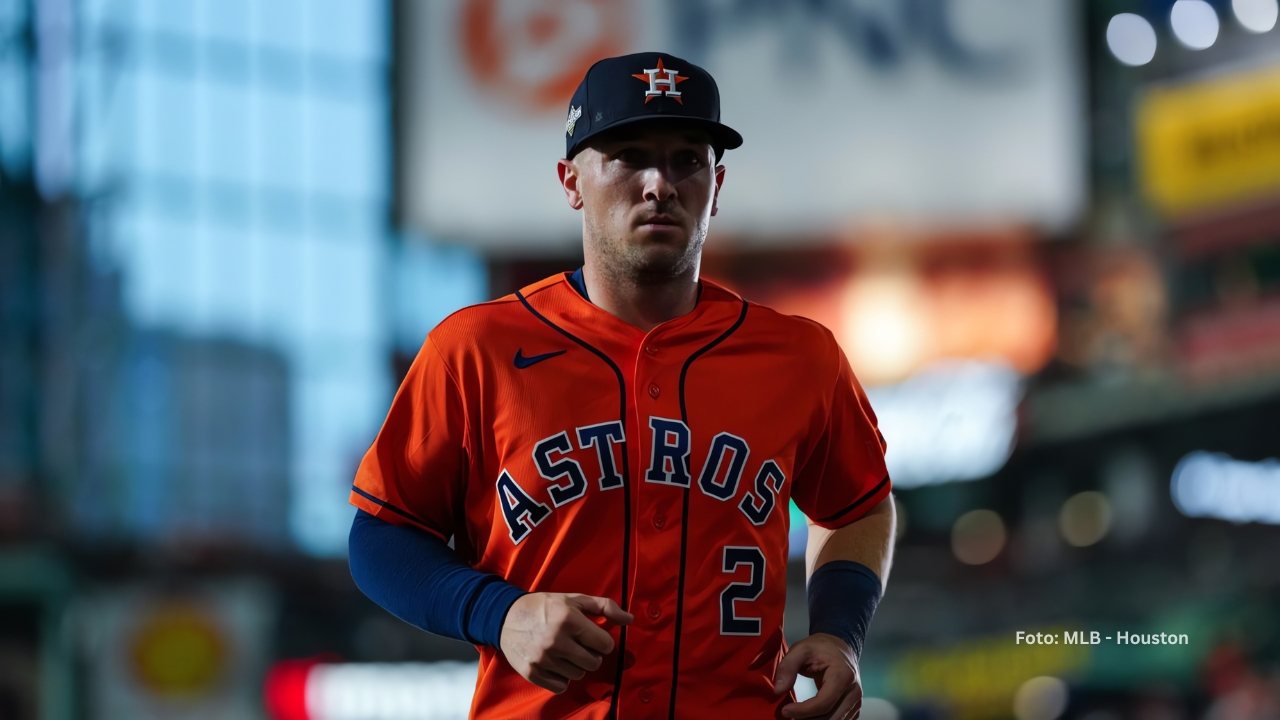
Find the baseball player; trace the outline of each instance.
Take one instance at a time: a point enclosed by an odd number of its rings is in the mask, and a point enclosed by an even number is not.
[[[721,122],[717,85],[707,71],[674,55],[648,52],[601,60],[588,69],[569,106],[559,177],[569,206],[582,213],[584,264],[493,301],[458,310],[429,333],[359,469],[349,498],[358,509],[350,540],[350,571],[361,589],[384,608],[420,628],[476,644],[481,654],[471,716],[483,718],[707,718],[856,718],[862,699],[857,658],[890,565],[894,518],[882,439],[866,397],[830,331],[813,321],[777,313],[698,275],[702,248],[725,175],[721,154],[742,144],[742,136]],[[807,555],[810,635],[788,648],[783,635],[789,514],[792,499],[810,519]],[[799,673],[816,679],[817,696],[797,703],[791,687]]]

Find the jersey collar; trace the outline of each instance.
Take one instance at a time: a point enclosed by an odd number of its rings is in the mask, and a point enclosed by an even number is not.
[[[690,312],[662,323],[647,332],[629,324],[590,302],[580,268],[576,271],[556,274],[518,290],[534,311],[556,327],[603,350],[612,356],[621,357],[635,352],[640,345],[697,345],[714,338],[739,319],[745,301],[734,292],[704,277],[700,279],[698,296],[694,307]]]

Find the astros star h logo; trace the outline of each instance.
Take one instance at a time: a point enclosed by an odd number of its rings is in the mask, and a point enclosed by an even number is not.
[[[645,104],[649,103],[654,97],[664,96],[669,97],[683,105],[682,94],[677,89],[678,84],[688,80],[690,76],[681,76],[678,69],[666,69],[663,64],[663,60],[659,57],[656,68],[646,69],[641,73],[632,74],[631,77],[647,82],[649,87],[645,94]]]

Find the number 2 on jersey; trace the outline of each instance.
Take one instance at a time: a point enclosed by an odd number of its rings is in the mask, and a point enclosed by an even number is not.
[[[731,574],[736,573],[738,567],[745,565],[748,569],[746,582],[730,582],[720,594],[721,626],[721,635],[734,635],[757,636],[761,634],[761,619],[757,617],[743,617],[736,614],[735,601],[750,601],[758,599],[764,590],[765,558],[759,547],[741,546],[724,546],[722,571]]]

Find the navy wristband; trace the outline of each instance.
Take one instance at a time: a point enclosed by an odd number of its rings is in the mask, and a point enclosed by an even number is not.
[[[468,642],[498,647],[503,623],[512,604],[526,592],[494,575],[476,570],[465,563],[446,543],[424,531],[383,521],[358,509],[349,535],[349,564],[352,577],[362,592],[381,607],[408,623],[426,631]]]
[[[880,578],[867,566],[853,561],[839,560],[826,563],[815,570],[809,580],[807,593],[810,619],[809,629],[810,635],[820,632],[839,637],[848,642],[856,659],[860,658],[866,634],[883,592]]]

